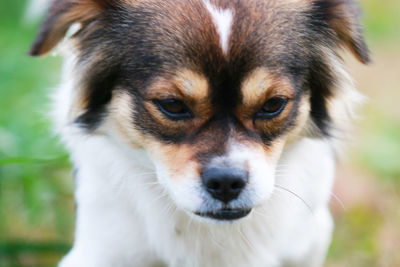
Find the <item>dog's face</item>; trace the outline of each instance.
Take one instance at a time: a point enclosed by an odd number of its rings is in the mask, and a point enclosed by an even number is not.
[[[75,114],[73,120],[88,132],[94,132],[101,128],[122,140],[127,146],[146,150],[155,164],[159,181],[166,188],[178,207],[200,216],[221,220],[232,220],[246,216],[251,209],[269,198],[274,190],[276,167],[282,152],[288,144],[303,136],[322,138],[328,136],[333,122],[330,101],[336,94],[335,85],[340,77],[335,70],[334,62],[339,59],[336,53],[340,46],[345,46],[362,62],[368,62],[368,51],[363,41],[352,1],[328,0],[290,0],[284,1],[262,0],[114,0],[57,0],[53,5],[31,52],[34,56],[46,53],[61,39],[72,23],[79,22],[82,28],[71,38],[77,54],[77,81],[79,88],[74,106]]]

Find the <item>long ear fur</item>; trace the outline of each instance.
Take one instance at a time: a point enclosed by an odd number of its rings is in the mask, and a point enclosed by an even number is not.
[[[363,31],[359,21],[360,11],[358,4],[353,0],[312,0],[313,4],[320,19],[326,21],[330,27],[335,33],[344,46],[350,50],[359,61],[365,64],[370,62],[369,51],[363,36]]]
[[[51,5],[45,19],[29,52],[30,55],[35,56],[39,56],[47,53],[57,45],[60,40],[64,37],[68,29],[73,23],[78,22],[84,26],[93,20],[103,12],[106,8],[111,7],[117,4],[117,0],[54,0]]]

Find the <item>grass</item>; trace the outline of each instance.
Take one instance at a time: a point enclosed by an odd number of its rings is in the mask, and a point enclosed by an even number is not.
[[[73,181],[67,154],[51,131],[50,121],[46,116],[48,109],[48,95],[59,79],[60,59],[52,57],[36,59],[29,58],[26,54],[39,24],[23,22],[23,11],[27,3],[22,0],[0,1],[0,56],[0,240],[0,267],[17,266],[53,266],[68,249],[72,241],[74,216]],[[362,91],[370,97],[370,101],[361,112],[364,116],[357,131],[357,142],[349,152],[349,160],[339,169],[337,193],[346,204],[346,211],[332,205],[337,225],[328,260],[327,266],[400,266],[400,260],[396,252],[400,239],[400,215],[398,210],[400,185],[400,114],[395,99],[399,99],[398,79],[400,56],[398,47],[400,43],[400,17],[398,13],[400,2],[396,0],[363,0],[365,11],[364,18],[368,42],[372,45],[374,64],[367,69],[355,65],[352,69]]]
[[[39,247],[42,251],[48,248],[50,242],[55,247],[63,248],[65,253],[65,245],[70,243],[73,225],[72,200],[72,184],[69,173],[70,165],[63,147],[58,143],[58,139],[51,133],[49,120],[46,118],[48,98],[48,88],[56,84],[59,76],[60,59],[48,58],[33,60],[26,55],[37,28],[38,24],[28,25],[23,23],[22,14],[26,1],[1,1],[0,6],[0,35],[2,39],[0,46],[1,59],[0,64],[0,242],[0,266],[43,266],[41,260],[48,257],[37,257]],[[49,265],[54,265],[54,261]]]

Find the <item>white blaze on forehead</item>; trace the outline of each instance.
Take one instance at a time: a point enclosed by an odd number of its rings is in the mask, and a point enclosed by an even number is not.
[[[217,31],[220,37],[220,43],[223,53],[226,55],[228,51],[229,39],[231,33],[231,29],[233,22],[233,15],[231,10],[227,9],[223,9],[213,6],[208,0],[204,0],[204,2],[207,8],[211,15]]]

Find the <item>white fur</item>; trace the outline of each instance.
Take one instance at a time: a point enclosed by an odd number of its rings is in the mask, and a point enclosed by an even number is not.
[[[223,224],[195,219],[186,212],[177,208],[163,184],[157,180],[155,168],[146,151],[130,149],[104,128],[93,134],[86,135],[72,123],[74,111],[73,104],[77,91],[74,82],[77,74],[73,70],[73,56],[69,54],[64,72],[63,82],[56,95],[55,100],[57,127],[69,149],[78,171],[76,189],[77,213],[75,243],[72,250],[60,263],[60,267],[91,267],[160,266],[183,266],[187,267],[254,266],[321,266],[329,243],[332,229],[332,220],[327,206],[332,188],[334,168],[334,155],[331,143],[327,140],[303,138],[286,147],[278,162],[275,183],[295,194],[277,188],[273,189],[272,197],[256,206],[248,217],[231,224]],[[233,145],[228,158],[233,161],[246,155],[240,147]]]
[[[227,9],[223,9],[213,6],[208,0],[204,0],[205,6],[206,4],[207,9],[211,15],[217,31],[219,35],[220,39],[220,43],[222,50],[225,55],[227,55],[229,47],[229,38],[231,34],[231,30],[233,22],[233,15],[231,10]]]
[[[330,241],[333,224],[328,207],[333,182],[335,161],[334,150],[336,146],[330,139],[313,139],[305,137],[311,133],[303,131],[300,137],[285,147],[281,155],[276,155],[276,163],[267,165],[251,149],[233,141],[226,156],[215,160],[212,164],[218,164],[218,160],[227,161],[232,165],[241,165],[247,159],[254,177],[244,195],[255,205],[250,215],[234,223],[220,223],[195,218],[186,210],[194,210],[203,200],[196,196],[196,184],[183,186],[194,191],[175,192],[168,180],[162,164],[154,164],[154,160],[143,150],[130,148],[112,133],[112,123],[105,123],[95,133],[87,134],[72,122],[81,111],[75,106],[80,93],[77,82],[80,74],[75,65],[76,61],[72,49],[60,49],[66,55],[62,82],[54,97],[54,120],[57,131],[71,153],[71,158],[77,168],[76,191],[77,213],[75,242],[72,250],[60,263],[59,267],[105,267],[160,266],[183,267],[260,266],[322,266]],[[358,96],[347,73],[334,54],[324,51],[339,76],[338,93],[332,101],[330,111],[335,122],[341,122],[350,115],[353,102]],[[233,19],[233,11],[213,6],[208,0],[204,0],[205,6],[210,13],[220,38],[221,48],[225,55],[229,53],[229,41]],[[187,206],[178,207],[176,203],[186,202]],[[344,96],[349,91],[353,96]]]
[[[88,137],[79,134],[66,137],[69,142],[73,160],[79,170],[77,182],[76,199],[78,206],[76,238],[74,248],[61,264],[62,267],[149,266],[160,261],[169,266],[280,266],[285,262],[308,262],[297,266],[320,266],[329,241],[332,224],[327,207],[333,176],[333,158],[329,143],[308,139],[303,140],[286,151],[281,162],[285,175],[279,176],[278,183],[302,196],[312,210],[296,197],[286,192],[276,191],[273,198],[255,208],[248,218],[230,225],[221,225],[194,220],[183,211],[175,208],[174,203],[164,191],[162,185],[157,184],[157,178],[152,173],[151,162],[142,162],[147,156],[143,151],[131,151],[109,136],[92,136]],[[321,252],[316,254],[314,248],[318,248]]]

